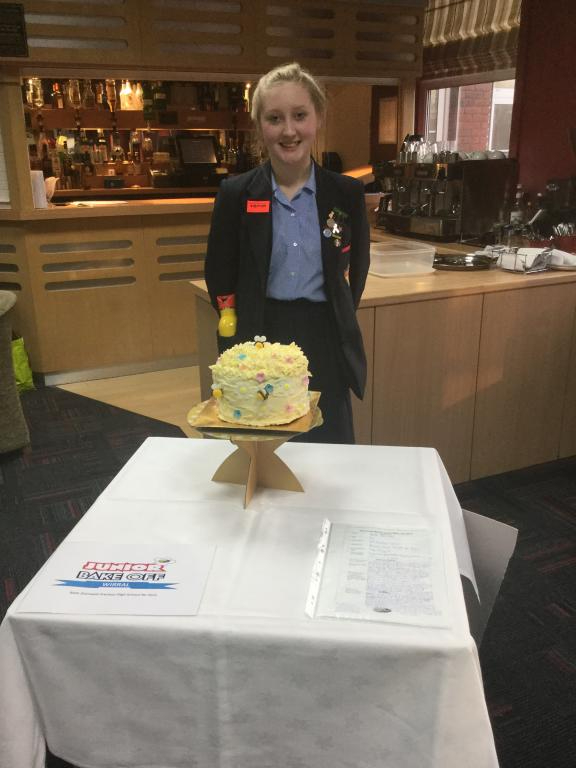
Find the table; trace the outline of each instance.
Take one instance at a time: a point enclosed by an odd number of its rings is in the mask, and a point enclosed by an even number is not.
[[[73,530],[66,541],[172,541],[217,544],[216,555],[198,615],[189,617],[91,616],[19,613],[17,597],[0,629],[0,765],[15,768],[42,768],[45,739],[54,753],[75,764],[92,768],[253,768],[496,768],[498,764],[484,698],[476,647],[469,633],[454,542],[463,541],[463,516],[436,451],[425,448],[284,444],[278,451],[303,484],[305,494],[259,489],[248,509],[242,509],[243,487],[210,482],[211,475],[234,447],[225,441],[151,437],[145,442]],[[451,611],[451,628],[434,628],[305,617],[304,606],[323,518],[382,525],[423,521],[441,532]]]

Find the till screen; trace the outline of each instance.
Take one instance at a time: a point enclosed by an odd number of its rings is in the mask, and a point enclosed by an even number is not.
[[[178,141],[183,165],[205,164],[209,164],[213,165],[217,164],[217,159],[215,153],[213,140],[211,138],[197,139],[179,138]]]

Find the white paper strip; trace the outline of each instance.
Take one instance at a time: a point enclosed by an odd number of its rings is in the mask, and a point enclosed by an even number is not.
[[[329,520],[325,519],[322,526],[322,530],[318,545],[318,553],[313,568],[309,589],[305,612],[309,617],[314,618],[320,585],[321,584],[323,568],[330,535],[331,524]]]

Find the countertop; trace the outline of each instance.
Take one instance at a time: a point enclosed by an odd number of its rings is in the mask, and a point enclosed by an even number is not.
[[[57,205],[50,204],[46,209],[37,208],[29,210],[14,210],[7,204],[0,204],[0,221],[29,221],[33,222],[54,220],[86,218],[134,216],[144,215],[212,212],[214,197],[209,189],[205,197],[175,198],[170,199],[164,198],[137,200],[129,200],[133,194],[140,194],[147,189],[127,190],[111,190],[92,190],[93,196],[99,196],[108,191],[122,199],[123,194],[129,199],[122,202],[103,201],[106,205],[86,205],[86,199],[79,200],[80,205],[71,204]],[[345,172],[347,175],[367,181],[371,175],[371,165]],[[163,189],[158,188],[158,195],[183,190]],[[80,191],[78,197],[82,198],[89,197],[89,192]]]
[[[19,221],[43,221],[85,218],[119,217],[128,216],[212,212],[214,197],[191,198],[161,199],[114,201],[98,201],[90,206],[89,201],[83,201],[79,204],[51,205],[47,208],[39,208],[26,211],[15,211],[11,209],[0,207],[0,220]]]
[[[434,270],[429,274],[410,277],[382,277],[369,274],[360,304],[361,308],[468,295],[481,294],[572,282],[576,282],[576,271],[566,271],[552,270],[530,274],[514,273],[493,266],[491,269],[467,272],[459,271]],[[442,253],[465,253],[475,250],[475,247],[457,243],[429,243]],[[393,237],[380,230],[373,229],[371,233],[372,241],[393,241],[406,242],[406,238]],[[205,280],[195,280],[190,283],[194,293],[203,298],[208,298]]]

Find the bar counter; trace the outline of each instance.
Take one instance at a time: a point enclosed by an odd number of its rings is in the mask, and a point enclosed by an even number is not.
[[[494,269],[478,272],[440,271],[413,277],[385,278],[369,275],[358,315],[368,355],[369,377],[365,400],[354,402],[357,439],[362,443],[430,446],[438,448],[453,483],[576,454],[576,272],[555,271],[526,275]],[[114,205],[67,205],[18,213],[0,211],[0,286],[18,293],[14,327],[25,339],[34,371],[54,383],[200,363],[203,395],[210,394],[208,365],[215,359],[215,316],[201,280],[213,200],[206,198],[134,200]],[[467,252],[471,247],[455,243],[435,243],[438,252]],[[372,229],[372,240],[399,240],[378,229]]]
[[[368,382],[364,400],[353,402],[357,442],[368,444],[436,447],[454,483],[524,467],[576,454],[576,271],[550,271],[526,275],[494,269],[473,272],[435,271],[429,275],[389,278],[369,275],[358,313],[368,359]],[[201,389],[203,398],[210,397],[210,373],[207,367],[217,356],[215,340],[216,315],[209,301],[204,281],[191,282],[196,303]],[[436,244],[439,252],[466,251],[470,248],[459,244]],[[374,240],[396,239],[374,230]]]
[[[190,198],[86,202],[52,206],[42,209],[0,210],[0,287],[18,293],[14,322],[15,331],[24,336],[34,372],[43,375],[47,383],[58,383],[196,363],[196,334],[188,281],[202,275],[213,201],[212,197]]]
[[[77,203],[59,204],[52,204],[47,208],[37,208],[29,210],[16,211],[5,207],[0,206],[0,221],[20,221],[43,222],[55,220],[66,220],[82,218],[93,218],[170,214],[192,214],[208,212],[212,211],[214,197],[190,197],[169,199],[161,198],[143,200],[109,201],[92,201],[80,199]],[[121,198],[122,190],[114,190],[117,197]],[[93,191],[94,196],[102,190]],[[81,194],[82,199],[87,195]]]

